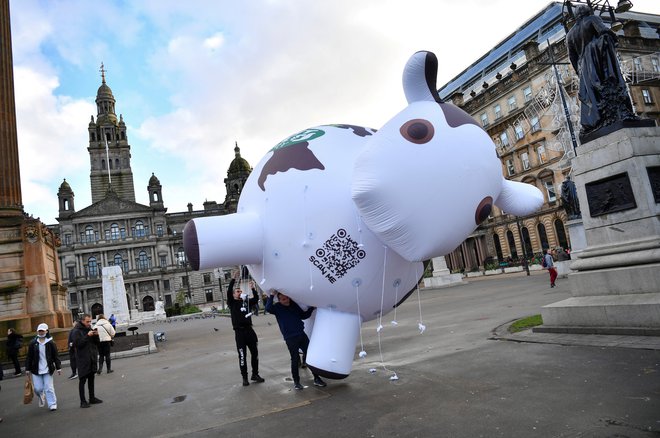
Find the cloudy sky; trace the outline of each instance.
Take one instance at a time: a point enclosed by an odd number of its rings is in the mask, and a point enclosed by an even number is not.
[[[505,1],[501,0],[334,0],[330,1],[278,0],[118,0],[101,2],[84,0],[10,0],[17,119],[24,210],[48,224],[57,223],[57,189],[65,177],[75,192],[75,205],[78,210],[91,204],[87,126],[96,109],[94,100],[101,81],[99,66],[104,62],[107,82],[116,98],[116,113],[122,113],[128,129],[137,202],[148,204],[147,183],[153,171],[163,184],[163,199],[170,212],[183,211],[189,201],[199,210],[205,200],[225,201],[224,181],[236,140],[244,157],[254,166],[275,143],[307,127],[330,123],[346,123],[378,128],[406,105],[401,84],[402,69],[409,56],[419,50],[432,50],[440,60],[438,86],[446,83],[548,4],[546,0]],[[633,10],[660,14],[660,0],[634,0]]]

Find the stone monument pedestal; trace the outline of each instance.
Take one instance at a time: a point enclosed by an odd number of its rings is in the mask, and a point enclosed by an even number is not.
[[[573,297],[542,308],[543,325],[534,331],[547,331],[642,334],[660,334],[660,220],[660,127],[622,129],[581,146],[572,164],[582,213],[587,246],[571,264],[572,273],[568,275],[568,283]]]
[[[423,279],[425,287],[434,288],[452,286],[462,284],[464,284],[462,274],[451,274],[447,266],[444,255],[440,257],[436,257],[432,259],[434,269],[432,277],[426,278]]]

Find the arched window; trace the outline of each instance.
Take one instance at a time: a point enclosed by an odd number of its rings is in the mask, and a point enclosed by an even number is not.
[[[177,264],[182,266],[183,265],[185,264],[186,260],[184,249],[183,247],[179,247],[176,254],[177,260]]]
[[[114,240],[118,240],[120,237],[120,232],[119,227],[117,223],[112,223],[110,229],[111,239]]]
[[[91,278],[95,278],[98,277],[98,264],[96,258],[92,256],[88,260],[88,264],[87,268],[88,272],[88,276]]]
[[[546,232],[545,227],[543,223],[539,223],[537,226],[537,230],[541,244],[541,251],[543,252],[549,248],[549,245]]]
[[[106,170],[106,164],[105,159],[102,159],[101,162],[101,166],[102,170]]]
[[[524,244],[525,251],[527,256],[531,256],[533,253],[530,236],[529,233],[528,229],[526,227],[522,227],[521,231],[522,233],[522,237]]]
[[[518,256],[516,248],[514,236],[511,230],[508,230],[506,234],[510,252],[511,256],[511,258],[516,259],[518,258]]]
[[[143,311],[147,312],[148,311],[155,311],[154,298],[148,295],[142,299],[143,309]]]
[[[96,316],[102,313],[103,313],[103,307],[100,303],[96,303],[91,306],[91,316],[92,318],[96,318]]]
[[[94,242],[95,240],[95,234],[94,229],[91,225],[87,225],[85,229],[85,241],[89,243]]]
[[[143,271],[148,270],[149,266],[149,262],[148,260],[147,253],[144,251],[140,251],[138,255],[137,264],[138,269],[139,271]]]
[[[146,235],[145,230],[144,223],[140,220],[139,220],[135,222],[135,236],[138,237],[143,237]]]
[[[554,222],[555,229],[559,245],[563,248],[567,248],[568,244],[563,223],[560,219],[556,219]]]
[[[499,261],[503,261],[503,255],[499,236],[496,232],[493,235],[493,241],[497,257]]]
[[[113,169],[113,163],[112,159],[109,159],[108,162],[109,169]]]
[[[120,163],[119,159],[115,159],[115,168],[118,169],[120,168]]]

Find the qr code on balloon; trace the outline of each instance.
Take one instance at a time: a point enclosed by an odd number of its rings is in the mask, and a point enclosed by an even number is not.
[[[343,229],[338,229],[337,232],[324,242],[323,246],[315,251],[315,255],[310,257],[310,262],[319,269],[324,276],[333,284],[337,279],[343,277],[349,270],[357,265],[367,254],[354,239]]]

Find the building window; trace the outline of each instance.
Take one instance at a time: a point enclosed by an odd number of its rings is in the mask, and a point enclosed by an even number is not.
[[[514,127],[515,132],[516,140],[519,140],[523,138],[524,136],[524,134],[522,126],[519,124],[515,124]]]
[[[90,243],[95,241],[95,235],[93,227],[91,225],[87,225],[85,229],[85,242]]]
[[[163,280],[163,286],[164,290],[170,290],[170,280],[166,279],[167,280]]]
[[[186,259],[185,254],[183,247],[179,247],[176,254],[177,260],[177,264],[182,266],[186,263]]]
[[[88,263],[87,270],[89,279],[90,278],[94,278],[98,277],[98,265],[97,261],[95,257],[91,257],[88,259]]]
[[[512,159],[507,159],[506,162],[506,164],[508,176],[511,176],[515,174],[515,169],[514,164]]]
[[[548,249],[549,247],[547,236],[544,224],[540,222],[537,226],[537,230],[541,244],[541,248],[544,250]]]
[[[497,120],[502,117],[501,107],[498,103],[494,106],[495,120]]]
[[[164,234],[163,229],[163,225],[161,224],[156,224],[156,229],[158,238],[159,237],[163,237]]]
[[[144,223],[139,220],[135,222],[134,233],[135,237],[145,237],[146,234],[145,231]]]
[[[189,284],[189,280],[188,276],[183,276],[182,279],[182,286],[187,287]]]
[[[209,273],[205,273],[204,272],[203,277],[204,284],[210,284],[211,282],[211,274]]]
[[[213,300],[213,289],[205,289],[205,292],[206,302],[212,302]]]
[[[120,231],[120,236],[122,240],[126,238],[126,230],[125,228],[121,228]]]
[[[507,133],[505,131],[500,134],[500,140],[503,147],[509,146],[509,142]]]
[[[519,257],[518,256],[513,233],[511,230],[508,230],[506,234],[507,236],[507,241],[509,248],[510,253],[510,257],[515,260]]]
[[[540,130],[540,124],[538,115],[531,118],[531,128],[532,132],[536,132]]]
[[[160,266],[161,268],[165,268],[167,265],[167,256],[165,255],[161,255],[160,258]]]
[[[552,203],[556,202],[557,199],[554,185],[553,185],[552,181],[544,181],[544,185],[546,189],[548,198],[548,202]]]
[[[122,257],[118,252],[114,257],[114,265],[117,266],[118,266],[123,269],[124,265],[123,266],[123,261]],[[125,271],[124,272],[125,274]]]
[[[565,249],[566,248],[568,248],[568,242],[565,231],[563,223],[560,219],[556,219],[554,222],[555,230],[557,237],[558,242],[561,247]]]
[[[651,58],[652,68],[654,73],[660,73],[660,62],[658,58],[653,57]]]
[[[67,266],[67,277],[69,281],[74,281],[75,279],[75,266]]]
[[[110,236],[112,240],[118,240],[120,237],[120,233],[119,229],[118,224],[114,223],[111,224],[110,233],[111,236]]]
[[[531,86],[528,86],[523,89],[524,98],[525,102],[529,102],[532,98],[532,93]]]
[[[652,104],[653,102],[651,94],[649,89],[644,89],[640,90],[642,91],[643,100],[645,104]]]
[[[481,113],[481,122],[483,127],[487,127],[489,124],[488,117],[487,113],[483,113],[482,115]]]
[[[517,104],[515,96],[510,96],[508,99],[508,106],[510,111],[517,109]]]
[[[67,246],[71,245],[72,241],[72,235],[70,234],[65,234],[64,238],[64,242]]]
[[[70,305],[73,306],[77,306],[78,304],[78,298],[77,293],[73,292],[75,293],[70,293],[69,296]]]
[[[149,262],[148,260],[147,253],[144,251],[140,251],[138,255],[137,264],[138,271],[144,271],[148,270],[149,266]]]
[[[635,57],[634,59],[633,57],[634,71],[640,71],[642,70],[641,59],[640,57]]]
[[[105,240],[110,240],[110,230],[105,230]]]
[[[529,155],[527,152],[524,152],[520,154],[520,158],[522,162],[523,168],[524,170],[528,170],[530,168]]]
[[[539,164],[541,164],[545,163],[547,159],[544,145],[539,145],[537,148],[537,153]]]

